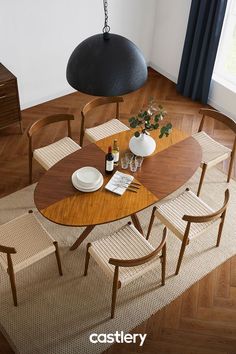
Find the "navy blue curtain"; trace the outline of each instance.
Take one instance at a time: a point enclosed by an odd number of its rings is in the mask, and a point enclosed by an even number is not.
[[[186,35],[181,62],[177,85],[177,91],[185,96],[202,102],[203,103],[207,103],[208,96],[213,69],[223,23],[227,2],[227,0],[192,0]]]

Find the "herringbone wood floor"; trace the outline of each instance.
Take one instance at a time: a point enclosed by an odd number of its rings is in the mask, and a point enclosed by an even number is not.
[[[137,352],[167,354],[236,354],[236,257],[233,257],[187,291],[163,310],[154,315],[133,331],[135,333],[149,333],[143,349],[134,345],[116,344],[105,353],[133,353]],[[28,151],[26,129],[36,120],[47,115],[58,113],[72,113],[77,117],[72,126],[73,139],[79,143],[80,110],[82,106],[93,97],[79,93],[74,93],[22,111],[23,125],[25,131],[22,136],[19,132],[19,127],[15,125],[0,131],[0,171],[1,175],[0,196],[4,196],[28,185]],[[190,133],[197,131],[200,118],[198,111],[202,105],[185,98],[175,92],[175,84],[154,71],[149,69],[149,78],[147,84],[139,90],[124,97],[125,101],[120,108],[123,121],[127,123],[127,118],[138,112],[141,108],[145,106],[150,96],[156,97],[168,112],[168,119],[176,127]],[[35,139],[38,146],[50,143],[64,136],[66,129],[64,123],[45,128]],[[227,128],[208,119],[205,129],[218,141],[228,146],[232,145],[233,135]],[[102,107],[95,115],[91,115],[90,120],[91,125],[101,122],[106,117],[111,117],[113,113],[113,108]],[[0,332],[0,354],[12,353]],[[43,174],[43,169],[34,162],[33,170],[34,182]],[[226,162],[218,167],[226,171],[228,166]],[[236,176],[236,170],[234,166],[234,176]]]

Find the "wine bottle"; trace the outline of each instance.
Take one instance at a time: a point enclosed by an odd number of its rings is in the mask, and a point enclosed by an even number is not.
[[[112,147],[110,146],[109,145],[108,152],[105,157],[105,172],[108,174],[112,174],[114,170],[114,158],[112,152]]]
[[[112,152],[114,159],[114,164],[117,166],[119,163],[119,149],[117,139],[114,139]]]

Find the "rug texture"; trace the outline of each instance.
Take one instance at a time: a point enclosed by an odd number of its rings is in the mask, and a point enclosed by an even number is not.
[[[86,243],[101,238],[110,234],[126,223],[130,219],[125,219],[96,227],[89,236],[76,251],[70,251],[69,247],[75,240],[82,230],[81,228],[60,226],[50,222],[36,212],[41,222],[59,243],[64,275],[59,277],[54,255],[49,256],[17,274],[16,278],[19,304],[17,308],[13,306],[8,275],[0,268],[0,324],[8,335],[18,352],[22,354],[58,354],[99,353],[107,348],[110,344],[92,344],[89,340],[90,333],[114,333],[118,331],[128,332],[143,321],[175,299],[193,284],[236,253],[236,182],[232,181],[227,186],[226,176],[217,169],[213,168],[207,172],[205,181],[201,196],[209,205],[216,209],[222,205],[225,189],[229,186],[231,196],[220,248],[215,247],[217,231],[215,227],[190,243],[186,251],[179,275],[173,276],[177,261],[181,243],[171,232],[168,233],[167,248],[167,278],[165,287],[160,286],[160,267],[154,270],[118,291],[116,314],[116,319],[110,320],[110,310],[112,285],[92,259],[91,259],[87,278],[83,276]],[[32,208],[35,210],[33,199],[34,184],[8,196],[0,199],[0,224],[6,222]],[[157,220],[152,230],[150,241],[154,246],[160,242],[163,228]],[[149,208],[137,214],[146,232],[152,208]],[[186,185],[168,198],[178,194],[187,186],[196,191],[199,180],[199,170]]]

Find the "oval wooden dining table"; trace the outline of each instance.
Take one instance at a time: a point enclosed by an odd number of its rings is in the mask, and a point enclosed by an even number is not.
[[[108,146],[112,145],[114,139],[117,139],[120,147],[121,154],[128,150],[129,140],[133,134],[132,130],[122,132],[88,145],[64,158],[56,164],[43,175],[36,186],[34,194],[35,205],[42,215],[51,221],[62,225],[86,227],[70,249],[75,250],[89,234],[96,225],[115,221],[130,216],[136,228],[142,233],[142,229],[136,213],[144,209],[169,195],[187,182],[200,165],[202,154],[201,148],[197,141],[183,132],[174,128],[172,133],[167,137],[158,140],[159,131],[155,130],[150,134],[157,140],[157,148],[152,155],[144,159],[142,166],[132,175],[141,185],[136,194],[127,190],[121,197],[105,189],[105,185],[111,177],[105,174],[105,156]],[[71,181],[71,177],[74,171],[85,166],[92,166],[98,169],[104,177],[104,184],[98,191],[87,193],[81,192],[74,188]],[[132,174],[129,170],[123,170],[118,167],[121,172]]]

